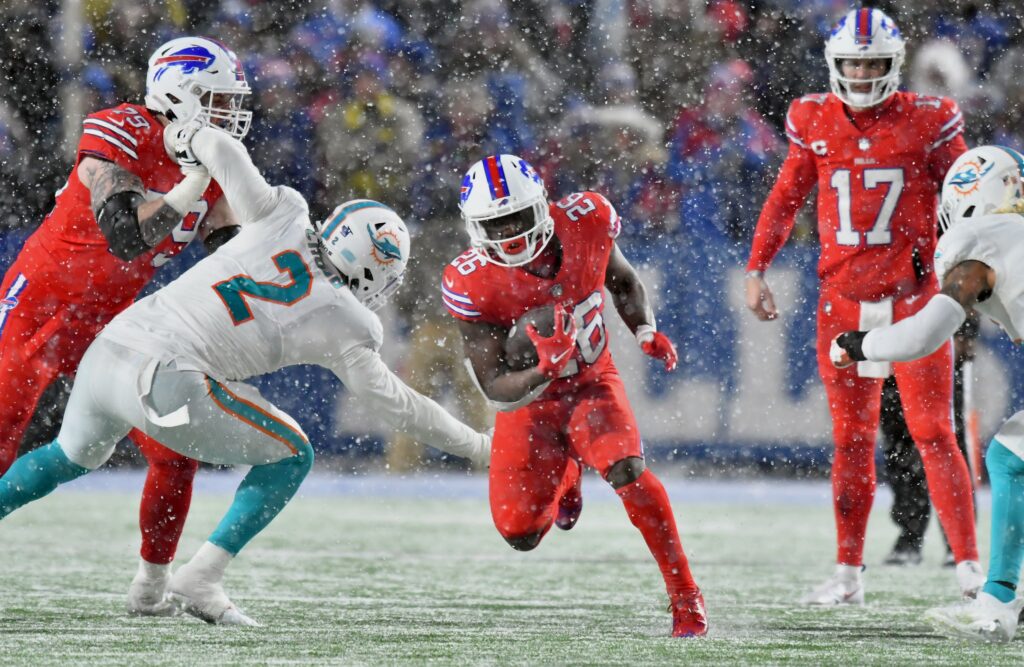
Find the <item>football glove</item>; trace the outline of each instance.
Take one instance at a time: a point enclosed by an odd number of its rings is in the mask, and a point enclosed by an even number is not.
[[[573,353],[576,341],[577,327],[573,317],[565,312],[564,307],[560,304],[556,304],[554,310],[554,331],[552,336],[548,337],[541,336],[533,324],[528,324],[525,331],[537,350],[538,358],[537,370],[546,377],[553,379],[558,377],[573,357]]]
[[[185,173],[189,170],[200,168],[205,172],[200,161],[192,149],[191,144],[194,136],[198,130],[205,126],[203,122],[196,120],[192,120],[185,123],[171,123],[165,129],[165,133],[171,133],[173,150],[175,159]]]
[[[678,359],[678,354],[674,345],[666,335],[646,325],[638,330],[636,337],[642,351],[647,355],[653,358],[664,362],[666,371],[672,371],[677,367]]]
[[[866,360],[862,350],[863,340],[867,333],[866,331],[849,331],[840,334],[833,339],[830,345],[830,359],[834,367],[842,369],[848,367],[857,362]]]

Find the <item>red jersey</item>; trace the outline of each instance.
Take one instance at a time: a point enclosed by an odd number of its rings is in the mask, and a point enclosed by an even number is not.
[[[936,215],[937,198],[945,173],[958,156],[968,149],[962,136],[964,119],[955,101],[898,91],[880,107],[853,113],[833,94],[806,95],[790,104],[785,127],[791,146],[778,178],[762,210],[757,224],[748,270],[765,270],[788,237],[795,217],[813,186],[818,185],[818,227],[821,249],[817,273],[824,287],[835,289],[855,300],[878,300],[892,295],[915,293],[924,277],[932,275],[937,222]]]
[[[77,163],[66,184],[57,192],[55,206],[29,240],[42,245],[62,271],[46,278],[63,300],[98,308],[105,311],[119,311],[132,302],[160,265],[183,250],[194,238],[204,217],[223,193],[214,181],[185,217],[157,247],[128,262],[122,261],[109,252],[108,242],[97,225],[91,206],[90,192],[78,178]],[[168,156],[163,140],[163,125],[144,107],[130,103],[90,114],[83,122],[83,133],[78,146],[77,162],[87,156],[112,162],[140,177],[146,189],[146,200],[152,200],[167,192],[183,178],[180,168]]]
[[[571,374],[554,382],[544,393],[549,395],[596,379],[603,371],[614,368],[607,344],[607,334],[603,319],[605,303],[604,288],[607,265],[621,226],[617,212],[604,196],[593,192],[575,193],[549,206],[555,233],[562,246],[561,264],[554,278],[541,278],[520,267],[503,267],[489,261],[473,250],[468,250],[452,261],[444,270],[441,289],[443,302],[453,317],[470,322],[484,322],[509,329],[526,311],[543,305],[561,303],[574,315],[579,331]]]

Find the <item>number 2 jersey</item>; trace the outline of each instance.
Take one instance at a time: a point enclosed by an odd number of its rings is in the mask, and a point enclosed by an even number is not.
[[[604,287],[608,262],[621,226],[617,212],[604,196],[593,192],[576,193],[549,205],[556,235],[562,246],[562,262],[554,278],[541,278],[520,267],[504,267],[489,261],[474,250],[468,250],[455,259],[445,268],[442,278],[442,299],[449,313],[460,320],[485,323],[509,329],[526,311],[545,305],[561,303],[574,315],[578,329],[576,350],[567,375],[555,381],[544,391],[543,396],[558,395],[595,379],[604,371],[615,369],[607,344],[607,334],[603,318],[605,303]]]
[[[57,269],[44,276],[33,276],[38,280],[44,280],[63,301],[92,306],[107,312],[117,312],[133,301],[158,267],[183,250],[194,238],[203,219],[223,193],[213,182],[188,213],[159,245],[126,263],[109,252],[109,244],[97,224],[92,210],[91,193],[79,179],[77,166],[57,194],[54,207],[26,244],[27,249],[38,243],[48,253]],[[167,192],[183,178],[180,168],[168,157],[163,138],[163,126],[144,106],[123,104],[88,115],[83,122],[83,132],[78,147],[77,161],[90,157],[110,162],[139,177],[146,189],[146,200],[152,200]]]
[[[951,99],[898,92],[878,108],[853,113],[833,94],[807,95],[791,103],[786,120],[786,132],[790,142],[790,150],[758,220],[748,270],[765,270],[791,233],[795,217],[812,188],[817,184],[818,232],[821,251],[817,270],[824,289],[834,289],[853,301],[876,301],[890,296],[917,292],[923,280],[933,287],[932,260],[936,242],[936,199],[946,172],[957,157],[968,149],[962,136],[963,115]]]

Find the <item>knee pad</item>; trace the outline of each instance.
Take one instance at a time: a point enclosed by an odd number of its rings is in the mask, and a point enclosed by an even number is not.
[[[606,480],[614,489],[618,489],[633,483],[641,476],[646,469],[646,464],[643,458],[637,457],[627,457],[616,462],[608,469],[604,476]]]

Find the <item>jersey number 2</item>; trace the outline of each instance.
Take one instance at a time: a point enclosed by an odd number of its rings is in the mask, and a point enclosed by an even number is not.
[[[882,185],[888,185],[882,205],[877,214],[873,226],[866,234],[866,242],[867,246],[886,245],[891,242],[891,220],[904,186],[904,177],[903,170],[898,168],[877,168],[863,170],[864,188],[868,190],[874,189]],[[833,172],[830,184],[837,194],[839,228],[836,234],[837,245],[848,246],[859,246],[861,242],[860,233],[853,228],[851,209],[851,174],[849,170],[844,169]]]
[[[290,306],[309,295],[312,285],[312,276],[309,268],[298,253],[294,251],[286,251],[272,257],[275,266],[283,273],[288,273],[290,283],[281,285],[273,282],[259,282],[244,274],[233,277],[212,286],[223,302],[236,326],[253,319],[254,315],[246,298],[250,298]]]

